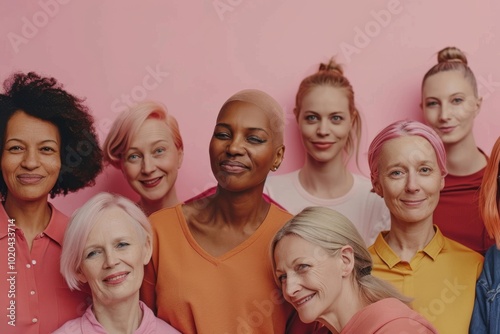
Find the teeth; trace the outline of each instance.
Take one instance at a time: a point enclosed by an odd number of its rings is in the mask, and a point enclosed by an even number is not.
[[[126,274],[124,274],[108,279],[106,280],[108,281],[115,281],[120,279],[126,276]]]
[[[149,181],[141,181],[146,184],[151,184],[156,182],[156,180],[157,182],[159,178],[154,179]]]
[[[297,305],[300,305],[306,302],[311,299],[313,299],[311,298],[315,295],[310,295],[312,296],[309,296],[302,300],[298,302],[297,301]]]

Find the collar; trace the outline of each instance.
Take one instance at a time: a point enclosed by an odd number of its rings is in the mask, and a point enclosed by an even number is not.
[[[48,203],[51,209],[52,214],[48,224],[44,231],[42,233],[46,235],[61,246],[64,236],[68,221],[68,217],[55,208],[51,203]],[[0,240],[6,237],[8,233],[8,229],[9,219],[11,219],[6,212],[3,206],[4,205],[0,205]],[[16,231],[19,228],[15,227]]]
[[[384,236],[390,231],[384,231],[379,234],[373,246],[375,251],[382,261],[391,269],[399,263],[402,262],[398,255],[394,252],[386,242]],[[440,230],[437,225],[432,225],[434,226],[435,234],[431,240],[424,248],[421,252],[430,257],[434,262],[444,246],[445,242],[445,238]]]

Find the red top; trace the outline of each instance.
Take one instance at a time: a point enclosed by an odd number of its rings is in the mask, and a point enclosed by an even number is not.
[[[479,171],[471,175],[463,176],[457,176],[448,174],[445,179],[445,186],[440,194],[440,199],[437,207],[434,212],[434,217],[433,221],[440,229],[444,235],[484,255],[487,249],[494,244],[494,240],[489,237],[479,213],[478,196],[480,187],[485,169],[484,168]]]
[[[7,215],[3,206],[0,204],[0,333],[44,334],[52,332],[69,320],[81,316],[87,308],[86,299],[91,297],[80,291],[71,292],[60,272],[61,245],[69,218],[49,204],[52,210],[52,214],[48,225],[42,233],[35,237],[30,251],[22,230],[17,228]]]

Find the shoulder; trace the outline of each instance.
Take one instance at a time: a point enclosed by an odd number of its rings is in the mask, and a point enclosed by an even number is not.
[[[53,332],[51,333],[54,334],[70,334],[83,333],[81,324],[82,322],[82,318],[75,318],[77,319],[70,320],[63,324],[60,328]]]
[[[281,220],[286,221],[292,218],[294,216],[293,215],[281,207],[273,203],[270,203],[270,206],[268,214],[266,220],[270,219],[275,220]]]
[[[163,320],[155,316],[153,312],[147,305],[140,301],[140,306],[144,313],[143,319],[141,324],[140,329],[144,329],[145,332],[162,333],[170,334],[181,333]]]
[[[266,180],[265,186],[269,189],[270,188],[271,190],[277,188],[277,189],[282,188],[287,188],[290,186],[290,182],[298,178],[298,176],[299,170],[295,170],[295,171],[284,174],[279,175],[275,175],[269,176]]]
[[[182,206],[182,204],[175,205],[177,206],[162,209],[151,214],[148,218],[151,223],[153,227],[157,227],[159,225],[164,225],[168,222],[172,222],[172,220],[180,220],[181,217],[183,217]]]
[[[447,237],[444,237],[444,246],[443,250],[447,253],[460,254],[460,261],[466,260],[470,261],[483,263],[484,257],[479,253],[460,243]]]

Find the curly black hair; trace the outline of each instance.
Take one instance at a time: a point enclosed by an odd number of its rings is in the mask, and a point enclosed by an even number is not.
[[[51,77],[42,77],[34,72],[24,73],[13,73],[3,84],[5,93],[0,95],[0,151],[3,156],[7,123],[16,112],[22,111],[31,116],[52,123],[58,128],[61,139],[61,168],[57,182],[50,192],[51,199],[60,194],[65,195],[69,192],[74,192],[85,187],[94,185],[96,176],[102,171],[102,152],[99,145],[94,125],[94,120],[87,107],[83,104],[84,100],[73,95],[64,90],[57,80]],[[7,186],[2,176],[0,182],[0,193],[4,201],[7,195]]]

